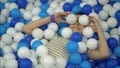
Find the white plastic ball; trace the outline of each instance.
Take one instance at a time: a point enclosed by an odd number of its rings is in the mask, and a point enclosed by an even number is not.
[[[11,27],[7,29],[6,33],[10,35],[12,38],[17,32],[17,30],[15,28]]]
[[[10,46],[4,46],[3,51],[4,54],[11,53],[14,51],[12,47]]]
[[[92,38],[91,38],[87,40],[86,44],[88,48],[88,49],[92,50],[97,48],[98,44],[98,41],[96,39]]]
[[[118,32],[117,32],[120,36],[120,27],[118,27]]]
[[[41,28],[37,28],[32,31],[32,36],[36,39],[41,39],[43,36],[43,30],[39,29]]]
[[[32,21],[37,21],[35,20],[42,19],[40,17],[36,15],[37,16],[33,16],[32,19]]]
[[[88,16],[86,15],[81,15],[79,18],[79,23],[84,26],[88,25],[89,23]]]
[[[107,24],[108,22],[109,27],[113,28],[116,27],[117,23],[117,20],[113,17],[111,17],[107,19]]]
[[[65,2],[68,2],[73,3],[73,0],[65,0]]]
[[[106,40],[110,37],[109,33],[105,32],[104,31],[104,35]]]
[[[95,0],[88,0],[87,3],[92,6],[96,5],[97,3],[97,1]]]
[[[108,27],[109,27],[106,21],[101,21],[100,24],[101,28],[103,31],[107,31]]]
[[[19,22],[15,25],[15,29],[18,31],[22,31],[22,29],[24,25],[24,23],[23,22]]]
[[[31,53],[30,57],[35,58],[37,58],[37,55],[35,51],[31,49],[30,52]]]
[[[52,22],[52,24],[51,22],[48,26],[48,29],[50,29],[54,31],[55,33],[58,29],[58,25],[57,24]]]
[[[7,0],[0,0],[0,2],[5,3],[7,3]]]
[[[2,9],[1,12],[1,14],[5,16],[6,17],[8,17],[10,14],[9,10],[5,8],[6,9]]]
[[[13,59],[8,59],[10,60],[7,60],[5,64],[5,68],[18,68],[18,64],[17,60]]]
[[[38,0],[36,0],[34,3],[35,6],[37,7],[41,6],[41,2]]]
[[[8,54],[4,54],[4,56],[3,56],[6,61],[10,59],[15,59],[15,57],[13,53],[6,53]]]
[[[110,35],[113,35],[118,33],[118,29],[117,28],[114,28],[110,31]]]
[[[55,9],[54,14],[59,12],[63,12],[65,11],[61,8],[59,7]]]
[[[7,17],[7,22],[10,23],[12,19],[12,17]]]
[[[42,11],[41,10],[39,7],[35,7],[32,11],[33,15],[40,15],[38,14]]]
[[[58,68],[65,68],[66,64],[67,64],[66,60],[62,57],[59,57],[55,59],[55,63],[57,67]]]
[[[67,39],[71,37],[72,33],[73,33],[71,28],[66,27],[64,28],[63,29],[61,32],[62,37],[67,38]]]
[[[100,14],[98,14],[100,19],[102,20],[106,20],[108,17],[109,16],[107,11],[103,10],[98,13]]]
[[[89,14],[89,16],[93,16],[97,18],[95,19],[99,19],[99,17],[97,13],[93,12]]]
[[[109,15],[112,17],[114,17],[117,10],[116,8],[111,8],[110,12],[109,10]]]
[[[120,2],[115,2],[117,3],[114,3],[113,7],[117,9],[118,10],[120,10],[120,8],[117,6],[120,6]]]
[[[38,46],[38,47],[36,51],[36,54],[39,56],[43,57],[47,55],[48,55],[48,49],[45,45],[42,45]]]
[[[14,50],[15,51],[17,51],[18,43],[13,43],[11,46]]]
[[[31,20],[31,19],[33,15],[31,11],[25,11],[23,15],[24,19],[27,20]]]
[[[40,64],[38,64],[34,67],[37,68],[42,68],[44,67]]]
[[[53,1],[50,5],[51,8],[56,9],[59,5],[57,2]]]
[[[35,67],[37,64],[37,59],[32,57],[29,57],[29,58],[32,62],[32,68],[36,68]]]
[[[34,7],[33,3],[28,3],[26,7],[26,10],[31,11],[35,8]]]
[[[34,0],[27,0],[28,3],[34,3]]]
[[[19,32],[15,34],[14,39],[17,43],[18,42],[24,38],[24,34],[20,32]]]
[[[87,3],[89,1],[87,0],[82,0],[82,1]]]
[[[103,6],[103,10],[107,11],[108,13],[112,8],[112,6],[108,4],[106,4]]]
[[[47,11],[49,14],[49,15],[53,15],[54,13],[54,9],[52,8],[48,8]]]
[[[29,49],[26,47],[21,47],[18,51],[18,56],[21,58],[26,58],[30,57],[30,53],[31,54]]]
[[[18,7],[16,3],[10,3],[9,8],[10,11],[15,8],[19,8]]]
[[[4,68],[5,66],[5,61],[3,57],[0,57],[0,64],[1,68]]]
[[[0,48],[2,48],[3,50],[4,46],[6,46],[4,42],[1,40],[0,41]]]
[[[82,42],[86,42],[88,39],[87,38],[83,36],[82,41]]]
[[[59,2],[62,0],[55,0],[53,1]]]
[[[40,61],[44,68],[49,68],[53,67],[53,66],[55,62],[53,57],[49,55],[47,56],[43,57],[42,56]]]
[[[0,15],[0,24],[1,24],[5,23],[6,19],[7,18],[3,15]]]
[[[79,49],[77,50],[81,53],[85,53],[87,50],[87,45],[83,42],[78,42]]]
[[[22,15],[24,14],[25,10],[26,9],[21,8],[20,11]]]
[[[45,45],[48,43],[48,40],[44,38],[40,40],[42,41],[41,42]]]
[[[72,14],[69,14],[66,18],[67,23],[72,24],[76,23],[77,19],[76,15],[71,13]]]
[[[83,2],[78,6],[82,7],[88,3],[85,2]]]
[[[98,0],[98,2],[102,5],[104,5],[108,3],[110,1],[108,0]]]
[[[54,31],[50,29],[46,29],[44,32],[44,36],[45,38],[50,40],[51,39],[55,36],[55,32]]]
[[[9,9],[10,3],[6,2],[8,3],[5,3],[5,8]]]
[[[1,40],[6,44],[11,44],[13,40],[11,36],[7,34],[5,34],[1,36]]]
[[[92,37],[94,33],[93,29],[90,27],[86,27],[82,30],[84,31],[82,32],[85,37],[88,38]]]
[[[63,8],[63,6],[65,2],[66,1],[60,1],[59,3],[59,7]]]

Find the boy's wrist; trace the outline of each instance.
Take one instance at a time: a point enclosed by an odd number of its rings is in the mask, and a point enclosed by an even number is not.
[[[54,15],[50,15],[50,18],[51,22],[55,22],[55,16]]]

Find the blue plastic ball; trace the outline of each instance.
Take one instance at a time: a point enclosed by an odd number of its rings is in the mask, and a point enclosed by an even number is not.
[[[74,32],[71,36],[71,40],[74,41],[78,42],[81,41],[82,41],[82,35],[78,32]]]
[[[69,41],[67,44],[66,48],[68,52],[73,53],[77,53],[78,51],[78,46],[77,42],[73,41]]]
[[[19,18],[12,18],[11,23],[10,21],[10,26],[13,27],[15,27],[16,24],[18,24],[16,23],[20,21]]]
[[[21,47],[25,47],[30,48],[30,47],[27,43],[21,42],[19,42],[17,49],[18,51]]]
[[[15,8],[13,9],[12,9],[10,13],[11,13],[11,16],[15,18],[19,18],[21,15],[21,11],[19,9]]]
[[[4,56],[3,55],[3,51],[1,47],[0,49],[0,57]]]
[[[93,7],[94,11],[97,13],[99,13],[103,8],[103,6],[98,4],[94,6]]]
[[[79,4],[83,1],[79,0],[74,0],[73,3],[73,5],[81,5]]]
[[[92,7],[91,6],[87,4],[88,5],[84,5],[82,8],[82,12],[85,14],[90,14],[92,11]]]
[[[44,4],[48,3],[48,0],[40,0],[41,3]]]
[[[69,27],[69,24],[67,23],[61,23],[60,22],[59,27]]]
[[[20,57],[19,57],[17,52],[13,52],[13,53],[15,57],[17,61]]]
[[[33,38],[33,36],[32,35],[29,35],[25,36],[25,38],[27,41],[31,41]]]
[[[43,18],[48,17],[49,14],[45,11],[41,11],[39,14],[40,17]]]
[[[49,24],[44,24],[46,25],[43,25],[39,28],[43,30],[47,29],[48,25]]]
[[[116,28],[120,27],[120,20],[119,19],[116,27]]]
[[[3,25],[0,25],[0,36],[1,36],[6,33],[6,29],[7,30]]]
[[[35,52],[38,47],[39,46],[43,44],[40,40],[37,40],[32,43],[32,48]]]
[[[27,0],[17,0],[17,3],[18,7],[23,8],[25,8],[26,7],[28,3]]]
[[[6,22],[6,23],[3,24],[3,28],[4,26],[7,30],[10,26],[10,24]]]
[[[77,13],[82,11],[81,7],[78,5],[74,6],[72,9],[72,13],[76,14]]]
[[[120,20],[120,10],[118,10],[115,14],[115,18],[119,20]]]
[[[113,58],[109,58],[111,59],[106,60],[106,68],[115,68],[118,64],[117,60]]]
[[[80,64],[82,60],[82,59],[81,55],[77,53],[74,53],[70,55],[69,61],[75,64]]]
[[[31,60],[27,58],[22,58],[24,59],[19,59],[18,63],[19,61],[19,68],[32,68],[32,61]]]
[[[114,5],[115,2],[116,4],[116,1],[109,1],[108,4],[112,6]]]
[[[5,4],[0,2],[0,12],[3,8],[4,9],[5,6],[3,5]]]
[[[96,66],[96,62],[95,61],[90,61],[91,67],[91,68],[95,68]]]
[[[46,11],[47,11],[47,10],[49,7],[49,5],[47,4],[43,4],[40,6],[41,10]]]
[[[74,63],[70,62],[68,62],[65,68],[76,68],[76,65]]]
[[[73,5],[71,3],[67,2],[63,5],[63,9],[66,13],[68,11],[72,11]]]
[[[98,35],[97,31],[96,33],[95,31],[92,37],[93,38],[97,40],[99,40]]]
[[[114,49],[117,45],[118,47],[118,41],[113,37],[111,37],[107,39],[108,47],[112,49]]]
[[[120,66],[120,56],[118,59],[118,63]]]
[[[114,48],[113,52],[116,57],[120,57],[120,46],[118,46]]]
[[[14,3],[18,0],[8,0],[9,3]]]
[[[64,27],[62,27],[58,29],[58,35],[61,36],[62,36],[61,33]]]
[[[85,60],[87,61],[89,59],[87,55],[88,54],[81,54],[82,58],[82,60],[86,61]]]
[[[106,68],[105,61],[103,61],[101,62],[98,63],[98,68]]]
[[[79,66],[78,68],[91,68],[90,62],[86,61],[82,61]]]
[[[26,24],[26,20],[24,18],[20,18],[20,22],[24,22],[22,23]]]

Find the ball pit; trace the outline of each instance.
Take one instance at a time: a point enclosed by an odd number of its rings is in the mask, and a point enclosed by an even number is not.
[[[0,67],[5,68],[96,68],[94,67],[101,68],[120,68],[120,16],[120,7],[119,9],[120,4],[120,0],[68,0],[18,0],[1,0],[0,3],[0,55]],[[99,44],[98,43],[99,39],[99,34],[90,27],[86,27],[89,23],[90,22],[88,18],[90,16],[94,16],[98,19],[100,23],[99,23],[103,32],[109,48],[110,50],[110,57],[99,61],[95,61],[95,60],[91,61],[86,53],[88,50],[92,50],[97,48]],[[67,21],[67,23],[61,23],[48,22],[48,24],[46,24],[33,30],[31,35],[27,34],[22,31],[22,27],[27,24],[39,19],[45,18],[50,15],[52,15],[59,12],[72,12],[62,20]],[[55,56],[56,55],[61,57],[54,57],[51,55],[49,55],[49,49],[47,44],[49,44],[57,35],[70,41],[66,44],[66,48],[63,49],[62,56],[58,53],[58,51],[63,48],[57,49],[57,45],[54,50],[52,51],[56,50]],[[80,24],[85,27],[82,32],[83,33],[73,32],[71,28],[68,27],[71,25],[75,25],[73,24],[77,22]],[[85,16],[81,15],[78,19],[77,18],[75,14],[79,12],[82,12]],[[66,49],[70,54],[68,57],[64,52]],[[66,55],[68,59],[66,59]]]

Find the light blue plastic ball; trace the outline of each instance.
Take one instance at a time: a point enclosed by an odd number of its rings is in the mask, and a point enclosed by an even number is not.
[[[87,61],[82,61],[79,66],[79,68],[91,68],[91,64]]]
[[[82,58],[80,54],[78,53],[75,53],[71,54],[71,55],[69,59],[69,61],[75,64],[80,64],[82,60]]]
[[[11,16],[15,18],[19,18],[21,15],[21,11],[19,9],[15,8],[11,10]]]
[[[78,51],[78,46],[77,42],[73,41],[69,41],[66,46],[67,51],[71,53],[77,53]]]
[[[30,47],[27,43],[23,42],[19,42],[18,45],[17,49],[18,51],[21,47],[25,47],[30,48]]]
[[[32,45],[31,45],[33,50],[34,50],[35,52],[38,47],[39,46],[43,44],[40,40],[37,40],[33,42]]]
[[[74,6],[72,9],[72,13],[76,14],[77,13],[82,11],[80,6],[78,5]]]
[[[113,52],[116,57],[120,57],[120,46],[118,46],[114,48]]]
[[[61,36],[63,36],[61,34],[64,27],[62,27],[58,29],[58,35]]]
[[[3,24],[3,28],[4,26],[7,30],[10,26],[10,24],[6,22]]]
[[[41,11],[39,14],[40,17],[43,18],[48,17],[49,14],[45,11]]]
[[[44,4],[48,3],[48,0],[40,0],[41,3]]]
[[[48,11],[46,10],[50,7],[49,6],[48,4],[42,4],[40,7],[42,11]]]
[[[9,3],[14,3],[18,0],[8,0]]]

